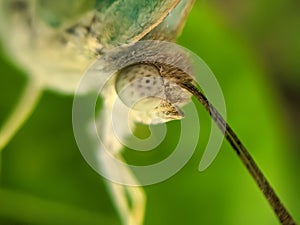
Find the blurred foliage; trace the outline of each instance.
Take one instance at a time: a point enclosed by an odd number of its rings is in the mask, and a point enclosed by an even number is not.
[[[264,54],[260,55],[263,42],[258,42],[260,34],[253,31],[266,32],[264,28],[279,15],[280,10],[286,1],[276,1],[250,2],[232,11],[226,11],[219,1],[207,2],[197,2],[189,18],[179,43],[193,51],[206,61],[214,72],[223,90],[227,106],[229,122],[244,142],[296,220],[300,222],[300,183],[297,172],[300,168],[293,152],[287,122],[285,106],[281,101],[280,91],[276,89],[276,77],[272,76],[273,70],[269,70],[262,62],[270,63]],[[103,179],[87,165],[76,146],[72,131],[71,114],[72,96],[64,96],[46,91],[39,105],[29,120],[2,153],[1,164],[0,209],[0,225],[24,224],[33,225],[60,224],[64,225],[85,224],[104,224],[109,225],[120,224],[103,184]],[[210,132],[210,118],[198,103],[201,132],[198,148],[193,157],[180,172],[165,182],[145,187],[148,198],[145,224],[204,224],[233,225],[243,224],[248,225],[259,224],[270,225],[279,224],[274,214],[252,179],[227,143],[224,144],[216,160],[206,171],[199,173],[197,168]],[[0,63],[1,75],[0,90],[1,94],[0,109],[0,124],[5,120],[21,92],[26,82],[23,73],[2,56]],[[161,156],[177,142],[179,122],[173,121],[168,124],[168,140],[170,144],[166,142],[147,158],[143,158],[144,163],[162,160]],[[236,23],[240,26],[230,26],[223,12],[244,16],[239,10],[249,10],[254,8],[262,10],[260,14]],[[286,58],[280,54],[289,64],[298,59],[296,54],[290,54],[286,46],[277,45],[279,51],[286,51]],[[289,75],[298,70],[300,65],[287,66],[280,59],[274,66],[286,68]],[[277,18],[277,25],[273,25],[277,35],[273,35],[281,43],[278,35],[282,34],[281,29],[289,29],[279,23]],[[134,162],[138,158],[133,152],[126,156]],[[145,130],[141,125],[138,130]],[[295,9],[290,5],[290,11]],[[296,76],[290,79],[300,79]],[[296,24],[299,20],[291,21]]]
[[[283,107],[287,108],[286,112],[288,115],[287,119],[291,128],[295,130],[294,131],[298,147],[300,143],[299,137],[300,129],[300,65],[299,55],[300,53],[300,2],[297,0],[277,0],[273,1],[269,0],[261,1],[258,0],[248,1],[228,0],[230,1],[213,0],[209,2],[214,6],[222,16],[222,19],[232,27],[239,31],[243,35],[243,39],[248,40],[251,44],[259,57],[261,65],[269,72],[266,74],[272,78],[268,81],[273,83],[280,95]],[[299,158],[299,151],[295,152]],[[297,146],[295,149],[298,150]]]

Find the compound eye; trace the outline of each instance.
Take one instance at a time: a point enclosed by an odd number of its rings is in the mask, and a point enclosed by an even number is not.
[[[154,66],[146,64],[135,64],[127,67],[121,70],[118,74],[116,80],[115,87],[119,97],[125,105],[133,109],[140,111],[148,111],[153,109],[160,105],[163,99],[166,99],[163,79],[160,75],[158,69]]]

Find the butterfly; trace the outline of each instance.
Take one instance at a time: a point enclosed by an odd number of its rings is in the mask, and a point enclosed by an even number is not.
[[[94,61],[99,59],[107,52],[116,47],[126,44],[131,44],[141,40],[151,40],[174,41],[180,34],[187,16],[195,0],[139,0],[95,0],[91,1],[75,0],[71,2],[66,0],[0,0],[0,36],[8,56],[28,74],[28,85],[15,111],[3,127],[0,134],[0,148],[4,148],[6,144],[30,114],[44,89],[48,89],[67,94],[74,94],[82,76],[87,69]],[[109,122],[115,99],[120,98],[123,103],[132,108],[131,126],[134,127],[134,122],[142,122],[148,124],[159,123],[182,118],[183,114],[180,107],[188,102],[190,95],[178,86],[163,79],[157,66],[147,64],[137,64],[124,68],[107,84],[105,89],[102,93],[103,106],[97,117],[98,130],[106,145],[115,156],[122,159],[121,152],[122,146],[113,135],[113,128]],[[106,183],[124,224],[142,224],[144,215],[145,195],[142,188],[119,185],[111,182]],[[113,171],[117,169],[105,163],[105,159],[99,157],[99,161],[105,169]],[[124,179],[135,179],[129,170],[119,172]],[[87,87],[76,94],[85,95],[91,90]],[[125,128],[122,135],[127,135]],[[119,116],[122,119],[122,109]]]

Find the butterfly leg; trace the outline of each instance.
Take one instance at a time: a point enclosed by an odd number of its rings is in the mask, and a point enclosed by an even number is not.
[[[108,178],[111,177],[117,177],[118,183],[117,183],[112,180],[106,180],[106,185],[123,224],[126,225],[142,225],[144,217],[146,201],[146,197],[143,188],[140,186],[136,186],[138,182],[130,169],[121,155],[121,151],[123,147],[116,136],[112,121],[114,118],[117,125],[118,123],[119,138],[129,135],[130,130],[128,126],[134,127],[133,122],[131,123],[125,120],[126,111],[121,106],[114,110],[115,99],[117,98],[117,94],[115,93],[114,88],[109,88],[102,93],[104,96],[104,102],[100,116],[97,122],[98,128],[98,133],[101,139],[103,145],[99,147],[98,161],[102,171],[104,171]],[[111,163],[111,156],[122,164]],[[105,149],[109,150],[109,154],[103,150]],[[125,184],[135,184],[135,186],[130,186]]]
[[[122,185],[122,184],[115,183],[111,181],[106,181],[106,184],[112,199],[121,219],[123,225],[139,225],[143,224],[144,214],[145,213],[146,197],[142,187]],[[124,170],[123,168],[122,173],[124,180],[130,180],[135,179],[131,171],[128,169]]]
[[[31,114],[33,110],[38,102],[40,98],[42,93],[42,89],[41,85],[37,82],[35,80],[31,79],[27,85],[18,103],[9,117],[5,122],[0,131],[0,152],[1,152],[18,131]]]

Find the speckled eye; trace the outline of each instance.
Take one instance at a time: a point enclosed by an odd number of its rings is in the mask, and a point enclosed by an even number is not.
[[[147,111],[153,109],[159,105],[160,105],[161,101],[166,98],[164,87],[163,79],[155,66],[144,64],[137,64],[125,68],[120,71],[117,76],[115,86],[118,94],[120,98],[127,106],[136,110],[143,111]]]

